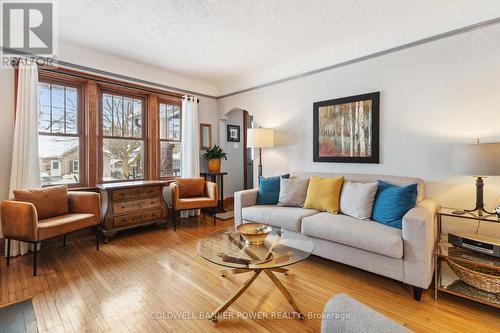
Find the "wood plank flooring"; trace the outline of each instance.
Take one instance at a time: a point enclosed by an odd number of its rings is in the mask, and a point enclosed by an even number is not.
[[[500,313],[492,308],[443,294],[437,302],[425,291],[421,302],[414,301],[410,293],[410,288],[398,282],[341,264],[315,257],[292,266],[289,276],[277,275],[294,297],[306,316],[304,322],[293,318],[271,318],[272,313],[276,316],[292,316],[292,308],[267,276],[259,276],[252,286],[228,310],[229,318],[213,323],[201,317],[213,311],[250,277],[246,273],[223,278],[218,274],[221,268],[202,259],[196,252],[196,241],[210,232],[233,225],[233,221],[219,221],[216,227],[200,218],[182,222],[175,233],[171,227],[165,230],[151,227],[120,234],[96,252],[93,238],[70,241],[65,249],[60,246],[43,247],[39,256],[38,277],[31,277],[32,255],[14,258],[7,268],[3,256],[0,265],[0,306],[32,297],[39,332],[316,332],[320,331],[320,313],[324,305],[333,294],[346,293],[416,332],[500,332]]]

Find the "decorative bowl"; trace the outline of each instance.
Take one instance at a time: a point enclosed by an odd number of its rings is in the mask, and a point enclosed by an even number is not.
[[[240,234],[240,235],[244,237],[247,244],[250,245],[259,245],[263,244],[268,235],[272,231],[272,227],[266,224],[258,223],[244,223],[236,227],[236,229]]]

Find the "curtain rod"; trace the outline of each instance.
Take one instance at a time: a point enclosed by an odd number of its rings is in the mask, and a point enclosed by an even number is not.
[[[55,73],[59,75],[63,75],[83,79],[92,80],[97,82],[104,83],[121,87],[134,89],[150,93],[160,93],[167,96],[179,98],[181,97],[178,93],[162,90],[154,90],[144,86],[132,86],[132,87],[125,82],[119,82],[108,80],[104,77],[95,77],[87,75],[84,73],[70,73],[49,68],[39,67],[39,70],[51,73]]]
[[[192,98],[194,102],[195,98],[195,97],[191,95],[185,95],[183,96],[182,97],[183,100],[186,99],[189,101],[191,101]],[[200,102],[199,98],[196,98],[196,102],[198,103]]]
[[[210,95],[201,93],[179,88],[158,83],[150,81],[140,79],[124,75],[106,71],[90,67],[83,66],[59,60],[58,59],[58,63],[61,67],[65,67],[71,69],[107,76],[121,80],[130,81],[135,83],[159,88],[160,89],[169,91],[173,93],[177,92],[181,94],[190,94],[214,99],[217,97]]]

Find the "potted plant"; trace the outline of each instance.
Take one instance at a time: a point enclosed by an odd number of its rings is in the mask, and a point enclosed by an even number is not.
[[[207,150],[202,156],[202,158],[208,161],[208,171],[211,173],[220,173],[221,159],[223,159],[227,160],[227,154],[223,151],[221,147],[214,145],[213,148]]]

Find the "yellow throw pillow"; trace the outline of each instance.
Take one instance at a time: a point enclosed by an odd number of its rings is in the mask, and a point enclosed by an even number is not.
[[[306,199],[304,204],[304,208],[315,209],[320,211],[324,211],[335,214],[338,213],[339,209],[340,194],[344,177],[328,178],[322,178],[314,176],[310,178]]]

